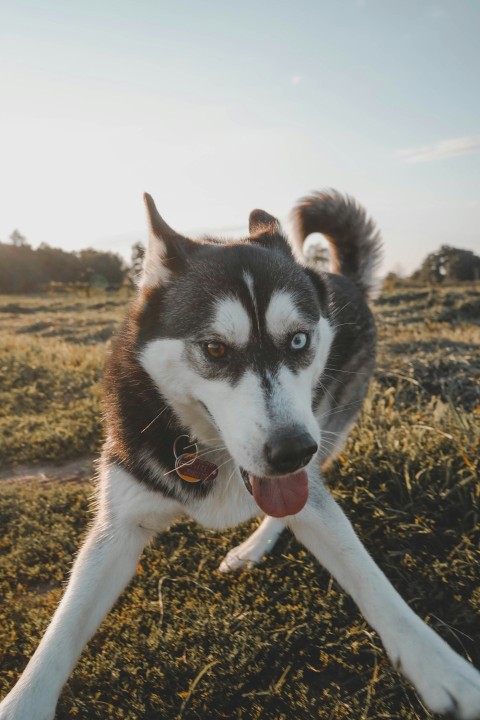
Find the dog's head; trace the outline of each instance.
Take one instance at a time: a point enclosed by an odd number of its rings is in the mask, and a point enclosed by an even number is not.
[[[150,196],[145,195],[151,233],[140,284],[142,312],[139,360],[184,426],[203,443],[214,446],[223,445],[250,482],[256,502],[267,514],[280,516],[293,514],[302,508],[307,498],[306,467],[316,454],[321,433],[313,411],[314,392],[327,359],[333,336],[332,327],[328,319],[326,289],[321,279],[297,263],[277,220],[263,211],[255,210],[250,215],[249,237],[243,241],[226,243],[213,240],[193,241],[176,233],[160,217]]]

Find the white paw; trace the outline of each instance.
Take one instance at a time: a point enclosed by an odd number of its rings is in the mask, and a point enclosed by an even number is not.
[[[265,548],[260,549],[247,541],[236,547],[230,550],[222,561],[219,567],[219,571],[223,573],[236,572],[245,569],[250,569],[261,561]]]
[[[285,528],[284,522],[278,519],[271,517],[265,517],[260,525],[253,534],[248,537],[245,541],[228,552],[219,567],[220,572],[225,573],[237,571],[243,569],[252,567],[260,562],[265,554],[269,553],[273,548],[279,536]]]
[[[449,714],[459,720],[480,720],[480,673],[469,663],[452,650],[446,643],[427,626],[422,624],[415,633],[407,633],[399,640],[397,648],[388,652],[395,664],[413,683],[426,706],[433,712],[441,714]]]

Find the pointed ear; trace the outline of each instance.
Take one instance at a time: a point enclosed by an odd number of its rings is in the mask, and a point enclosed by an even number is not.
[[[275,217],[260,209],[255,209],[250,213],[249,220],[249,231],[250,235],[256,235],[266,233],[273,234],[280,231],[280,223]]]
[[[140,287],[147,287],[167,283],[173,273],[181,272],[186,258],[195,246],[194,242],[174,231],[162,218],[158,212],[152,197],[146,192],[144,198],[149,228],[149,238],[144,260],[142,275],[140,279]]]
[[[153,199],[150,194],[144,192],[144,200],[147,212],[147,216],[151,233],[152,234],[159,239],[177,236],[177,233],[171,228],[168,225],[160,216],[156,207]]]
[[[292,251],[288,240],[284,234],[280,222],[275,217],[260,209],[255,209],[250,213],[249,220],[249,225],[250,241],[266,248],[273,247],[292,256]]]

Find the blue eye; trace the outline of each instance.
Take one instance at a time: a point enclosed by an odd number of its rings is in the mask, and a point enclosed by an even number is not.
[[[290,349],[294,351],[299,351],[304,350],[308,346],[309,338],[308,334],[303,332],[296,332],[292,337],[290,341]]]

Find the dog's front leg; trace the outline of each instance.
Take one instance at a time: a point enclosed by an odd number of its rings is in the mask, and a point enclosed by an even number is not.
[[[147,530],[139,521],[141,517],[136,499],[135,481],[131,479],[126,493],[120,502],[115,502],[108,497],[109,488],[103,493],[97,518],[74,564],[68,586],[59,606],[39,646],[17,684],[0,705],[0,720],[53,720],[58,697],[82,650],[135,572],[140,554],[154,533],[171,522],[175,514],[174,502],[165,499],[165,513],[162,520],[162,512],[157,514],[155,528]],[[123,486],[118,490],[125,492],[126,478],[122,476]]]
[[[221,563],[219,567],[220,572],[227,573],[239,570],[245,568],[250,568],[260,562],[264,555],[271,551],[285,526],[285,521],[268,516],[263,519],[259,527],[242,543],[229,551]]]
[[[456,653],[408,607],[371,558],[356,535],[350,523],[325,487],[321,486],[312,488],[311,499],[299,514],[290,518],[288,523],[296,536],[331,573],[342,586],[353,598],[367,620],[378,633],[392,661],[411,681],[430,710],[434,712],[449,713],[462,720],[478,720],[480,716],[480,675],[475,668]]]
[[[148,538],[143,530],[131,528],[126,532],[97,522],[91,531],[74,565],[70,581],[65,594],[40,644],[16,686],[0,705],[0,720],[52,720],[58,696],[83,648],[132,576],[136,568],[139,556]]]

